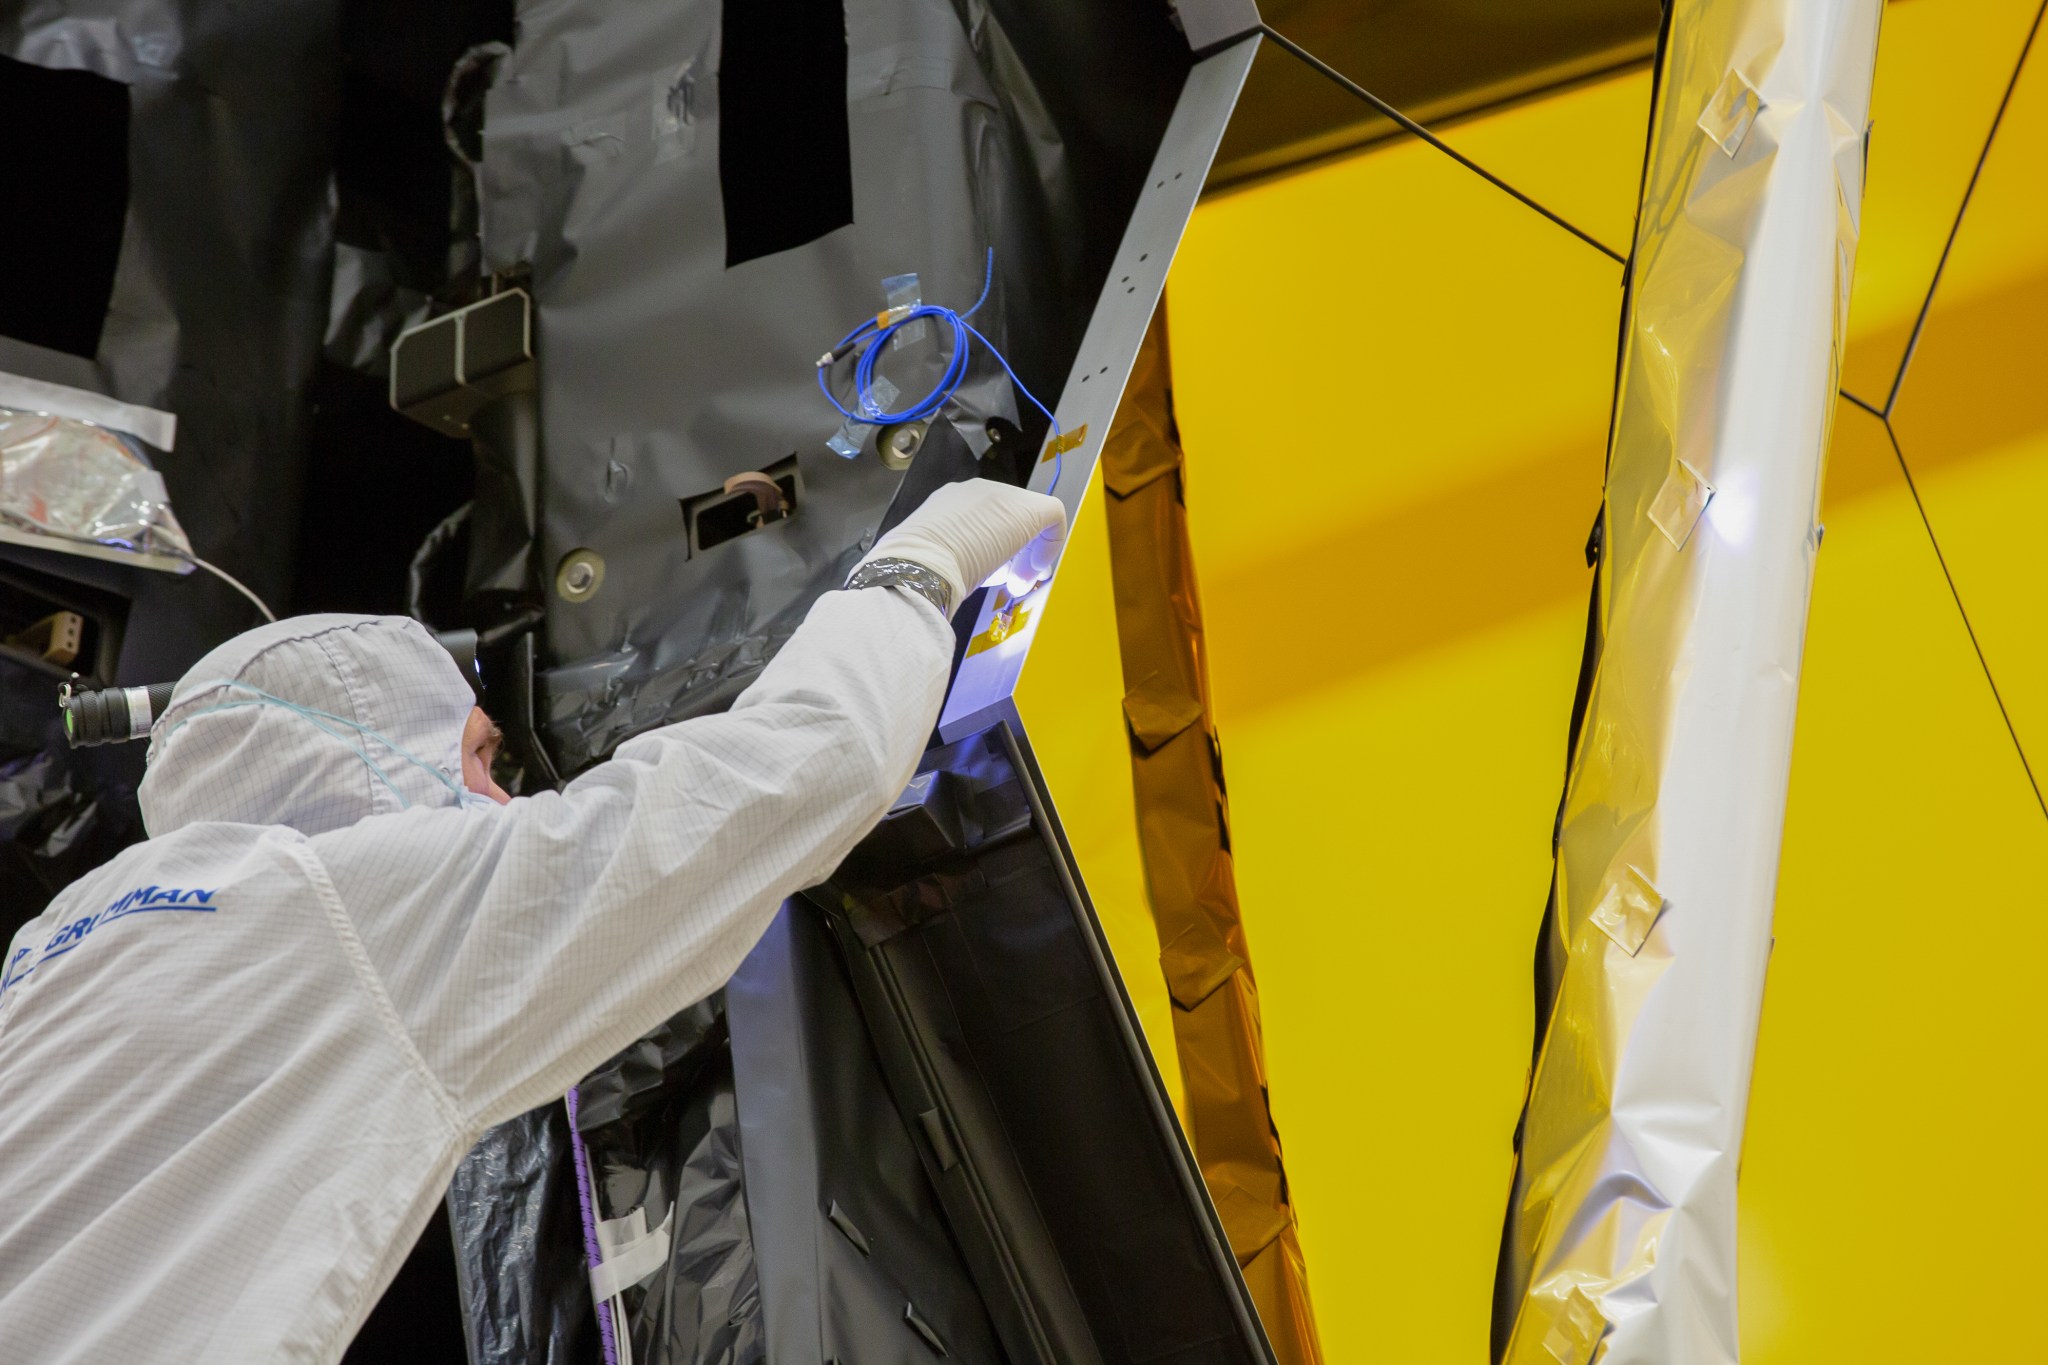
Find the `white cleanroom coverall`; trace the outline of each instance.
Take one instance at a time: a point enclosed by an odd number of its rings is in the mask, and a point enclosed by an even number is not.
[[[461,1156],[486,1127],[562,1095],[584,1072],[727,980],[789,894],[823,879],[879,818],[910,776],[941,703],[954,637],[935,606],[901,587],[828,593],[732,710],[639,735],[565,789],[497,804],[459,797],[459,740],[472,696],[455,666],[418,624],[399,618],[305,617],[259,628],[213,651],[185,677],[155,730],[141,798],[150,838],[74,884],[13,940],[0,993],[0,1360],[38,1365],[338,1360],[429,1217]],[[248,696],[229,680],[365,726],[439,771],[425,771],[359,732],[272,705],[221,705]],[[967,554],[946,570],[957,588],[1000,565]]]

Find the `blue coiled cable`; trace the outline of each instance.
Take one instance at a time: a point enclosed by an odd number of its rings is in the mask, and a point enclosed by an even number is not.
[[[986,302],[993,279],[993,248],[986,255],[984,287],[973,306],[962,313],[940,306],[919,303],[888,321],[895,309],[868,319],[847,334],[817,363],[819,389],[836,410],[853,423],[878,426],[928,420],[938,413],[966,378],[970,357],[969,337],[981,341],[1022,395],[1048,419],[1055,443],[1055,470],[1048,492],[1058,488],[1062,459],[1056,448],[1062,431],[1052,412],[1024,385],[998,349],[967,320]],[[904,326],[928,318],[941,320],[952,328],[952,343],[943,374],[931,390],[917,401],[896,411],[885,410],[874,396],[875,368],[889,341]],[[831,366],[856,349],[861,350],[852,374],[856,407],[848,408],[832,391],[827,379]]]

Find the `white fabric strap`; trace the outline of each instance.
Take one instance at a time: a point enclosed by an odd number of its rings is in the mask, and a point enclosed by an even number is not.
[[[670,1225],[673,1215],[672,1206],[659,1227],[648,1231],[644,1206],[621,1218],[600,1221],[596,1230],[602,1259],[590,1272],[593,1300],[601,1304],[651,1276],[666,1263],[670,1246]]]
[[[124,690],[129,722],[129,737],[139,738],[149,735],[154,719],[153,711],[146,688],[131,687]]]

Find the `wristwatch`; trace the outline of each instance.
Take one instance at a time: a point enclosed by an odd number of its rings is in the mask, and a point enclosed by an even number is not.
[[[884,557],[868,561],[857,566],[844,585],[848,590],[890,586],[904,588],[916,593],[930,602],[949,620],[952,614],[951,587],[943,576],[921,564],[905,559]]]

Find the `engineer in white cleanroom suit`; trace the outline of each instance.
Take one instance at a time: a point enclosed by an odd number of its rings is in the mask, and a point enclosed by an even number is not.
[[[879,586],[828,593],[731,710],[641,734],[561,791],[511,799],[466,796],[462,742],[473,699],[458,669],[421,626],[403,618],[321,616],[284,620],[230,640],[192,668],[154,728],[141,802],[150,838],[74,884],[12,942],[0,992],[0,1360],[32,1365],[337,1361],[428,1219],[460,1158],[485,1128],[546,1102],[659,1022],[725,984],[788,895],[824,879],[900,793],[936,721],[954,644],[945,613],[909,587]],[[978,480],[941,489],[872,552],[937,572],[954,603],[1007,563],[1041,571],[1065,524],[1054,499]],[[467,787],[494,791],[473,753]]]

